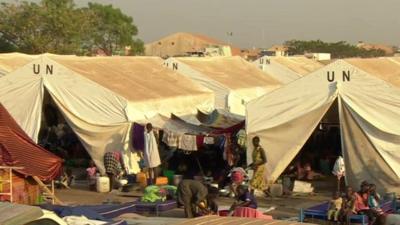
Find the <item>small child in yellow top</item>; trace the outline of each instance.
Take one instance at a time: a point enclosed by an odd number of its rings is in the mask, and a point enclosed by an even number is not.
[[[333,192],[333,198],[330,200],[329,205],[327,216],[329,221],[333,221],[337,222],[341,209],[343,200],[340,196],[340,194],[339,192],[335,192],[334,194]]]

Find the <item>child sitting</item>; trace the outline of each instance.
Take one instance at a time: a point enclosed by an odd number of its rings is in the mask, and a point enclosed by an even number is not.
[[[232,205],[230,208],[229,213],[228,215],[232,215],[236,208],[241,207],[246,207],[250,208],[257,209],[257,202],[255,197],[249,190],[245,185],[239,185],[237,189],[237,196],[236,200]]]
[[[375,212],[376,214],[380,215],[384,214],[384,213],[380,207],[379,204],[380,199],[381,199],[380,195],[376,192],[376,186],[375,184],[371,184],[370,187],[370,191],[368,199],[368,204],[369,208]]]
[[[384,213],[382,209],[380,207],[379,203],[381,199],[380,195],[376,192],[376,185],[374,184],[370,184],[369,194],[368,199],[368,207],[370,208],[372,216],[371,220],[371,224],[383,224],[385,223],[381,220],[384,220]]]
[[[329,205],[329,209],[327,215],[329,221],[333,221],[337,222],[338,220],[339,214],[341,210],[343,201],[341,197],[339,192],[335,192],[333,195],[333,198],[330,200]]]
[[[342,224],[350,224],[350,220],[349,220],[351,215],[357,214],[355,207],[355,203],[356,199],[354,192],[352,188],[348,186],[346,189],[346,192],[344,196],[343,201],[342,207],[340,215],[340,219],[339,219]]]
[[[97,169],[93,161],[90,161],[89,166],[86,170],[87,172],[87,177],[89,184],[89,189],[92,191],[96,190],[96,175]]]

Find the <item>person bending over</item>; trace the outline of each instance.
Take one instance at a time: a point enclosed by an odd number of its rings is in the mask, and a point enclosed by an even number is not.
[[[209,193],[207,187],[202,183],[198,181],[194,180],[183,180],[178,184],[177,195],[177,202],[179,206],[183,205],[186,218],[192,218],[199,215],[208,215],[218,211],[218,207],[215,202],[216,197],[215,193]]]

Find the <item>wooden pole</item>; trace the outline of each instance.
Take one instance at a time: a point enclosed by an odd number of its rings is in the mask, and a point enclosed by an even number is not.
[[[53,201],[57,204],[64,205],[63,202],[60,201],[55,195],[37,176],[33,176],[33,179],[39,184],[40,188],[42,188],[43,191],[52,196],[54,200]]]
[[[9,179],[10,195],[10,202],[13,203],[13,190],[12,175],[12,169],[10,166],[9,171]]]

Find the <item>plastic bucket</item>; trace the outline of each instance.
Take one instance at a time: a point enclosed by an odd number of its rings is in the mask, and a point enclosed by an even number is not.
[[[169,184],[173,184],[174,174],[175,176],[175,171],[169,170],[164,170],[163,173],[164,176],[168,178],[168,182]]]

